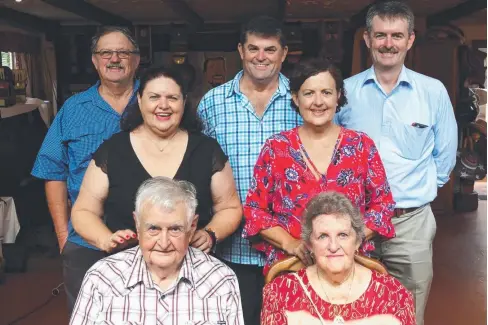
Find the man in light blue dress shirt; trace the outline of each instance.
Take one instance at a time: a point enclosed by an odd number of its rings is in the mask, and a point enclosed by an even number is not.
[[[415,296],[417,324],[423,325],[424,314],[433,275],[432,262],[432,244],[436,230],[436,222],[429,204],[436,197],[438,188],[446,183],[455,164],[457,144],[457,127],[452,106],[446,89],[440,81],[407,69],[404,65],[405,58],[415,39],[413,13],[405,3],[400,1],[390,1],[375,4],[368,11],[366,20],[367,30],[364,34],[364,39],[371,53],[373,64],[371,68],[346,80],[345,87],[349,104],[336,114],[336,122],[340,125],[367,133],[375,142],[379,150],[397,206],[393,219],[397,237],[377,245],[379,254],[390,273],[401,281]]]

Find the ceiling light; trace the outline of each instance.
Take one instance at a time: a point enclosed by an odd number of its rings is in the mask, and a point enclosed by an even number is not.
[[[23,1],[21,0],[15,0],[15,2],[19,3]]]

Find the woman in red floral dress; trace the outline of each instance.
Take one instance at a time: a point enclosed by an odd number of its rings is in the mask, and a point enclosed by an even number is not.
[[[251,240],[255,248],[265,253],[266,261],[264,271],[265,275],[273,263],[290,255],[298,256],[307,266],[313,263],[304,244],[300,239],[300,223],[303,210],[308,201],[317,194],[328,191],[335,191],[343,193],[361,210],[366,226],[366,240],[378,234],[386,239],[394,237],[394,228],[390,220],[395,206],[386,177],[384,168],[374,143],[366,134],[343,128],[333,123],[334,115],[347,101],[343,89],[343,81],[339,70],[326,60],[312,60],[298,65],[290,82],[294,108],[299,112],[305,122],[302,126],[277,134],[268,139],[263,147],[254,169],[254,174],[244,208],[246,222],[243,235]],[[374,246],[372,241],[367,240],[361,247],[363,253],[373,250]]]
[[[331,325],[336,324],[359,325],[416,325],[412,294],[397,280],[391,276],[378,273],[358,264],[354,260],[354,255],[364,237],[364,222],[360,212],[344,195],[336,192],[326,192],[315,197],[307,204],[302,221],[302,238],[312,253],[316,263],[295,273],[280,276],[265,286],[263,294],[263,306],[261,316],[261,325]]]

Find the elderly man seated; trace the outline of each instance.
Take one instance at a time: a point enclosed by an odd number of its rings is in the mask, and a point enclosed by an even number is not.
[[[174,325],[199,324],[234,325],[244,324],[239,288],[236,276],[230,268],[218,260],[189,245],[197,225],[198,217],[195,213],[197,203],[195,187],[186,181],[176,181],[163,177],[156,177],[143,182],[136,195],[134,216],[140,245],[103,259],[90,268],[86,274],[69,324],[169,324]]]

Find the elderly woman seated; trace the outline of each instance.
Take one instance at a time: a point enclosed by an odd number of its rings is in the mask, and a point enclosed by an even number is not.
[[[197,204],[195,187],[190,182],[173,180],[163,177],[155,177],[144,182],[137,191],[134,216],[139,240],[139,245],[101,260],[91,267],[86,274],[69,324],[175,324],[244,324],[238,283],[234,272],[220,261],[189,245],[197,227],[198,217],[195,213]]]
[[[354,257],[364,237],[364,221],[358,209],[342,194],[334,192],[326,192],[316,196],[307,204],[302,221],[302,238],[310,251],[315,264],[297,272],[279,276],[264,287],[261,325],[302,324],[312,325],[339,324],[362,325],[415,325],[415,317],[412,294],[397,280],[391,276],[378,273],[356,263]]]

